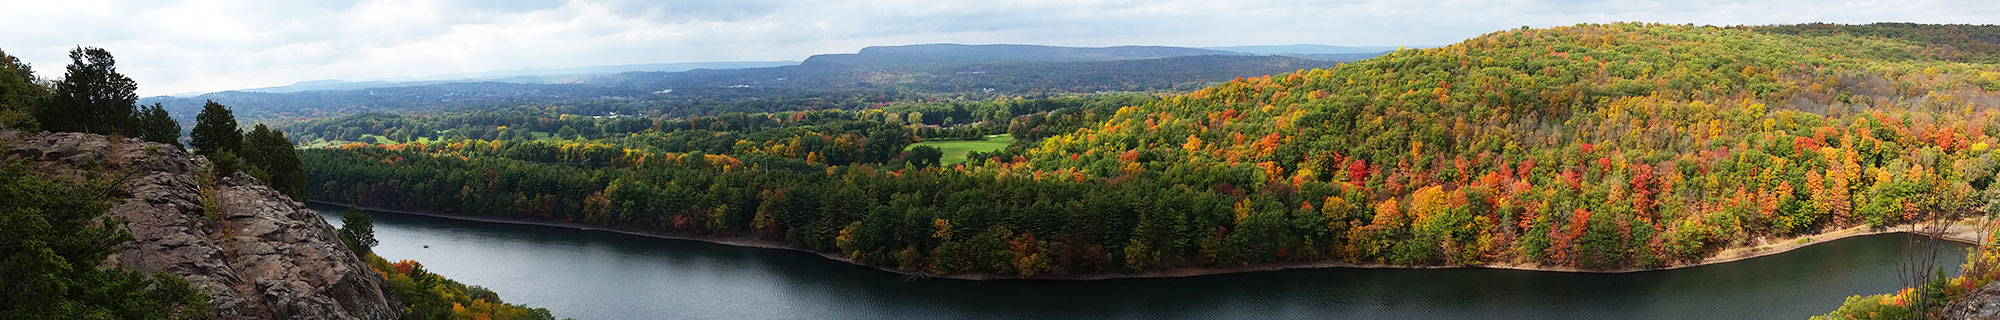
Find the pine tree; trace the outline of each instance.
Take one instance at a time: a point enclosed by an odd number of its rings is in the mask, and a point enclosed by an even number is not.
[[[285,137],[283,132],[269,129],[264,124],[257,124],[243,139],[243,150],[242,157],[253,173],[274,189],[286,194],[296,200],[303,200],[305,177],[301,163],[294,150],[294,144]]]
[[[208,101],[196,118],[196,123],[191,132],[191,141],[190,146],[195,149],[196,154],[207,156],[212,155],[219,151],[236,152],[240,149],[242,142],[242,134],[238,127],[237,122],[229,108],[213,101]]]
[[[139,112],[135,115],[136,129],[138,136],[145,141],[168,144],[178,148],[184,147],[179,141],[181,130],[179,123],[175,122],[158,102],[155,105],[142,107]]]
[[[102,134],[117,133],[128,133],[136,105],[136,82],[116,71],[114,58],[104,49],[91,47],[78,47],[70,52],[71,62],[63,79],[55,83],[53,101],[39,112],[43,128],[52,131],[70,131]]]

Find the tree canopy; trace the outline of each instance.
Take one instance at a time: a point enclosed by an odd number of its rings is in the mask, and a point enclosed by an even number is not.
[[[286,138],[284,132],[270,129],[263,124],[257,124],[249,133],[243,136],[241,157],[254,176],[267,184],[296,200],[305,200],[303,192],[305,181],[304,171],[295,151],[295,145]]]
[[[135,116],[134,129],[137,136],[146,141],[167,144],[177,148],[184,148],[180,141],[181,131],[181,125],[171,118],[166,110],[157,104],[150,106],[142,107]]]
[[[36,117],[39,113],[37,109],[49,99],[51,91],[40,83],[31,66],[16,57],[0,50],[0,128],[5,128],[29,131],[38,130],[40,127]]]
[[[194,148],[196,154],[207,156],[222,152],[236,153],[240,151],[243,142],[243,137],[236,119],[229,108],[221,104],[209,101],[204,106],[196,118],[196,125],[192,128],[190,146]]]
[[[132,122],[138,98],[136,93],[137,85],[135,81],[117,72],[114,57],[106,50],[94,47],[78,47],[69,53],[71,63],[67,67],[63,78],[55,82],[53,97],[49,105],[41,109],[40,123],[46,130],[83,132],[100,134],[125,133]]]

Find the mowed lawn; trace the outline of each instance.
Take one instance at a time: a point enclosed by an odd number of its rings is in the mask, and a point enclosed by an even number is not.
[[[910,145],[911,149],[917,146],[931,146],[939,148],[942,152],[941,163],[946,164],[957,164],[965,162],[967,154],[971,151],[991,151],[1003,149],[1014,141],[1009,134],[989,135],[985,140],[927,141]]]

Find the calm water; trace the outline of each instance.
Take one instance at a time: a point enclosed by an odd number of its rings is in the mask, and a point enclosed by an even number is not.
[[[823,259],[807,253],[746,248],[547,227],[469,222],[376,212],[377,252],[388,259],[416,259],[430,270],[465,283],[492,288],[509,302],[548,308],[559,317],[586,319],[803,319],[966,318],[991,319],[1108,318],[1125,319],[1525,318],[1796,319],[1833,310],[1849,295],[1884,293],[1900,288],[1894,262],[1908,235],[1888,235],[1847,239],[1747,261],[1686,269],[1624,274],[1580,274],[1480,269],[1422,270],[1343,269],[1298,270],[1171,279],[1140,279],[1085,282],[931,280],[905,283],[900,276]],[[1941,256],[1940,265],[1955,270],[1966,246],[1952,243]],[[337,226],[339,207],[314,206]]]

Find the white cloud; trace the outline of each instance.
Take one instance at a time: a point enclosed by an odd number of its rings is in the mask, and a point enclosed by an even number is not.
[[[1729,25],[1825,22],[1859,23],[1891,21],[1942,23],[1983,23],[2000,14],[2000,5],[1983,0],[1837,1],[1784,0],[1755,2],[1699,0],[1318,1],[1102,0],[970,1],[899,0],[753,1],[536,0],[522,1],[423,0],[308,1],[304,2],[229,0],[148,1],[140,0],[62,0],[10,4],[0,15],[0,48],[38,66],[44,77],[59,77],[69,48],[80,45],[105,47],[118,56],[122,71],[140,82],[142,96],[280,85],[303,80],[389,78],[518,68],[725,60],[798,60],[817,53],[853,52],[864,46],[921,43],[1019,43],[1088,46],[1140,44],[1196,46],[1309,43],[1352,45],[1444,45],[1498,29],[1593,22],[1640,21]]]

